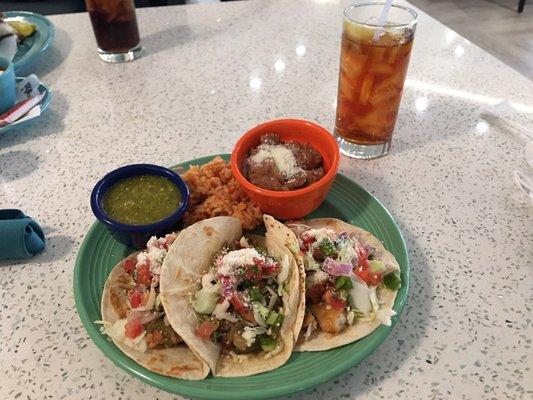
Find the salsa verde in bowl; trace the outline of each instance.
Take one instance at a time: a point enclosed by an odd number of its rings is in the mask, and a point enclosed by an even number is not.
[[[175,229],[188,207],[190,194],[189,189],[179,175],[169,169],[160,166],[149,164],[134,164],[119,168],[105,175],[94,187],[91,196],[91,208],[96,217],[110,232],[116,240],[130,247],[137,248],[144,248],[148,239],[152,236],[161,235]]]

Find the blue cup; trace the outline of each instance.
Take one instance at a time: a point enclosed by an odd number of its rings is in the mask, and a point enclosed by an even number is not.
[[[0,114],[1,114],[8,110],[15,104],[16,92],[16,81],[13,64],[7,60],[0,57],[0,70],[3,72],[0,72]]]

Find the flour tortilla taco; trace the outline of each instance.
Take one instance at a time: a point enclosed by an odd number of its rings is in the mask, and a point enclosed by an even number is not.
[[[306,300],[304,320],[295,351],[321,351],[351,343],[368,335],[381,325],[391,326],[391,317],[397,314],[392,308],[401,283],[399,265],[392,254],[388,252],[377,238],[363,229],[333,218],[322,218],[284,225],[269,216],[265,216],[265,224],[267,231],[267,237],[272,236],[289,248],[295,255],[304,272]]]
[[[213,375],[227,377],[252,375],[278,368],[287,361],[292,351],[302,324],[304,307],[303,285],[295,258],[285,246],[274,239],[251,235],[243,237],[240,220],[230,217],[215,217],[198,222],[182,231],[163,262],[161,281],[161,295],[163,304],[172,327],[197,355],[208,364]]]
[[[161,265],[171,244],[176,240],[176,234],[170,234],[163,238],[152,238],[148,243],[146,251],[135,253],[118,263],[111,272],[104,286],[101,304],[102,322],[103,326],[102,331],[110,337],[118,348],[128,356],[144,367],[159,374],[183,379],[194,380],[204,379],[209,373],[209,366],[195,355],[172,328],[162,307],[159,289],[159,281]]]

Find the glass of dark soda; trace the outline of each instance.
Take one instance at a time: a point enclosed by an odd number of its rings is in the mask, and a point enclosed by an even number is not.
[[[134,0],[85,0],[92,24],[97,43],[99,56],[104,61],[113,63],[117,63],[135,60],[139,57],[142,51],[136,17]]]

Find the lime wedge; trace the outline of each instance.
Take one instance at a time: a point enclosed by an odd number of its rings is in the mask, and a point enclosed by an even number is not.
[[[22,21],[6,21],[11,27],[17,31],[17,33],[21,38],[25,38],[30,36],[34,34],[36,29],[36,27],[34,24]]]

